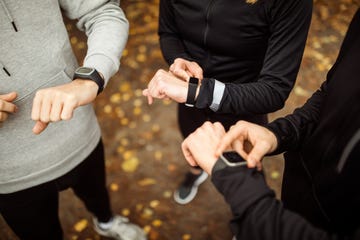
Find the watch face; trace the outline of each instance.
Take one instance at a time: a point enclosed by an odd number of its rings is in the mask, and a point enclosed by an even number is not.
[[[79,68],[75,71],[79,74],[90,74],[95,70],[92,68],[85,67],[81,67]]]
[[[189,83],[198,85],[199,83],[199,79],[194,77],[190,77],[189,82]]]
[[[237,152],[233,151],[228,151],[230,152],[223,152],[223,154],[222,154],[225,159],[230,163],[237,163],[235,164],[241,163],[245,163],[245,164],[247,163],[246,160],[243,159]]]

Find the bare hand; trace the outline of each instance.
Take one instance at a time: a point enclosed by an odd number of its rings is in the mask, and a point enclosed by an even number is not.
[[[143,90],[143,95],[148,98],[148,103],[151,104],[153,103],[153,98],[163,99],[165,98],[169,98],[179,103],[183,103],[186,101],[188,88],[188,83],[178,78],[171,73],[160,69],[156,73],[150,81],[147,89]]]
[[[17,97],[17,93],[15,92],[11,92],[11,93],[0,95],[0,122],[4,122],[8,117],[9,112],[10,113],[14,113],[17,111],[17,107],[16,105],[12,103],[16,98]]]
[[[216,148],[219,144],[221,139],[225,133],[224,127],[219,123],[215,123],[205,122],[204,124],[191,134],[183,141],[182,146],[182,150],[185,157],[188,162],[191,166],[199,166],[205,171],[209,174],[211,174],[212,169],[215,164],[217,160],[217,156],[215,154]]]
[[[216,156],[219,156],[223,151],[231,146],[231,148],[238,152],[242,157],[248,161],[248,167],[256,167],[261,170],[261,161],[265,155],[274,151],[277,147],[277,141],[276,137],[272,132],[267,129],[263,127],[249,122],[244,121],[240,121],[230,128],[230,129],[221,140],[216,151]]]
[[[33,101],[31,117],[36,123],[32,130],[36,134],[40,134],[47,126],[51,122],[55,122],[63,120],[68,120],[72,118],[74,110],[78,107],[92,102],[97,96],[98,87],[96,83],[92,81],[82,80],[74,80],[72,82],[62,85],[45,89],[42,89],[37,92]]]
[[[195,62],[186,60],[181,58],[176,58],[173,64],[169,66],[171,67],[169,69],[171,73],[172,73],[176,76],[184,80],[184,81],[188,81],[190,77],[195,77],[202,81],[203,77],[203,71],[201,67]]]

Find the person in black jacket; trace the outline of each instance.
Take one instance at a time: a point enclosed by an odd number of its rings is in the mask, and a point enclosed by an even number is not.
[[[350,25],[336,62],[327,75],[327,79],[305,104],[286,117],[277,119],[264,127],[245,121],[240,121],[226,133],[223,127],[218,123],[212,124],[208,122],[184,140],[182,147],[185,157],[191,165],[198,165],[212,175],[212,180],[217,189],[223,194],[235,217],[231,222],[232,229],[237,239],[360,239],[360,111],[360,10],[358,9]],[[285,151],[285,167],[282,190],[282,203],[275,199],[275,195],[267,186],[261,173],[254,168],[266,154],[276,154]],[[236,150],[247,162],[249,168],[242,166],[230,166],[223,163],[223,156],[217,160],[217,156],[229,148]]]
[[[224,1],[160,0],[159,28],[160,44],[163,55],[166,61],[170,66],[169,71],[158,70],[143,93],[149,99],[149,103],[153,103],[153,98],[161,98],[168,97],[180,103],[178,107],[178,121],[182,135],[186,137],[207,120],[214,122],[219,120],[227,129],[241,119],[260,124],[267,124],[267,113],[281,109],[294,85],[301,61],[311,19],[312,7],[312,0],[228,0]],[[185,204],[189,202],[195,197],[198,185],[206,179],[207,175],[199,169],[192,169],[174,195],[176,201],[181,204]]]

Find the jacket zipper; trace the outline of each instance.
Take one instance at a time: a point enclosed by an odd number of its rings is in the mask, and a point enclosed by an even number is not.
[[[207,37],[209,29],[209,25],[208,23],[210,12],[211,11],[214,0],[211,0],[207,8],[206,13],[206,26],[204,34],[204,38],[203,40],[205,47],[207,43]]]
[[[204,33],[203,42],[204,46],[207,47],[207,40],[209,29],[209,20],[210,14],[214,1],[215,0],[211,0],[208,5],[206,11],[206,15],[205,22],[206,20],[206,25]],[[205,61],[203,63],[202,67],[205,72],[206,70],[211,57],[209,51],[207,51],[207,55]]]

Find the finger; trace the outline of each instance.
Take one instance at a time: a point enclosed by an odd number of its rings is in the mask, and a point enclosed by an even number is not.
[[[215,133],[219,136],[223,137],[225,134],[225,130],[223,126],[220,122],[216,122],[213,124],[215,131]]]
[[[173,74],[179,78],[180,78],[185,81],[189,81],[188,80],[191,76],[191,74],[188,74],[188,72],[182,69],[176,68],[175,68],[173,72]]]
[[[248,161],[251,162],[251,165],[254,166],[258,163],[260,163],[263,158],[267,153],[268,151],[264,145],[260,144],[255,144],[252,149],[250,153],[248,155]]]
[[[36,121],[36,122],[32,130],[34,134],[38,135],[39,134],[46,129],[49,123],[45,123],[40,121]]]
[[[6,112],[9,113],[13,113],[17,112],[18,108],[15,104],[12,103],[5,100],[0,100],[0,111]]]
[[[36,120],[34,121],[40,120],[40,115],[41,109],[42,99],[37,93],[33,101],[33,105],[31,115],[32,120]]]
[[[144,97],[145,96],[146,96],[148,101],[148,103],[150,106],[153,102],[153,98],[151,97],[148,89],[144,89],[142,93]]]
[[[53,122],[60,121],[61,119],[61,114],[63,106],[63,105],[62,101],[58,98],[56,98],[52,104],[52,106],[50,112],[50,121]]]
[[[175,61],[170,67],[170,69],[171,73],[180,78],[183,80],[188,81],[189,77],[193,74],[188,74],[186,70],[187,67],[184,61]]]
[[[262,163],[261,162],[257,162],[256,167],[258,171],[261,171],[262,169]]]
[[[244,131],[243,127],[238,122],[237,124],[230,128],[230,130],[226,133],[222,139],[220,144],[217,149],[216,154],[218,154],[220,155],[227,147],[231,145],[231,143],[241,136],[242,137],[246,134]]]
[[[245,160],[248,160],[248,154],[245,150],[244,147],[244,141],[243,143],[242,139],[237,139],[233,141],[231,146],[233,147],[233,150],[240,154]]]
[[[226,133],[222,138],[219,145],[218,146],[216,152],[214,153],[218,156],[228,148],[231,146],[232,142],[236,141],[237,135],[229,131],[229,132]]]
[[[195,77],[199,79],[202,79],[203,77],[203,72],[201,67],[195,62],[190,62],[190,65],[189,63],[188,67],[190,71],[194,76]]]
[[[192,166],[197,166],[197,164],[189,148],[189,142],[188,144],[189,139],[188,138],[184,140],[181,146],[182,147],[182,151],[184,156],[188,163]]]
[[[61,119],[64,120],[70,120],[72,118],[74,109],[75,109],[75,105],[71,102],[64,102],[63,107],[61,114]]]
[[[154,101],[155,100],[151,97],[153,96],[148,95],[147,97],[148,101],[148,104],[151,105]]]
[[[0,112],[0,122],[4,122],[8,117],[8,114],[5,112]]]
[[[15,100],[17,96],[17,93],[15,92],[11,92],[6,94],[0,95],[0,99],[5,100],[3,101],[11,102]]]
[[[40,121],[45,122],[50,122],[50,114],[52,105],[52,101],[50,99],[46,98],[44,100],[44,97],[41,104],[40,115]]]

